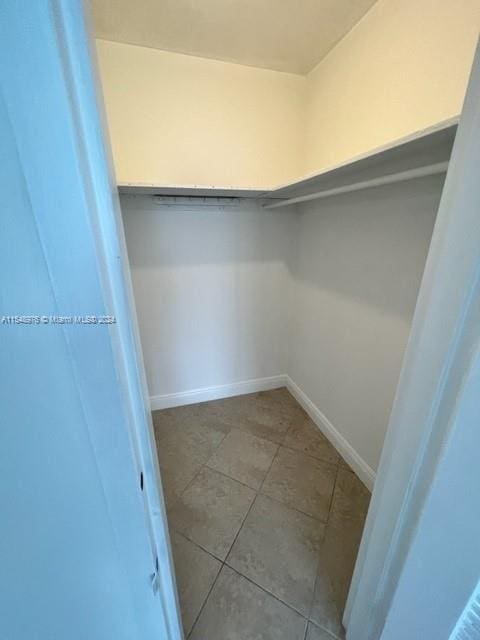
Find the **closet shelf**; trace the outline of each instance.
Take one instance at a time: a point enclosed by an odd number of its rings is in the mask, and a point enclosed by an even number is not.
[[[446,161],[391,174],[342,186],[284,200],[270,204],[263,205],[265,209],[273,209],[285,206],[328,197],[356,191],[404,181],[417,178],[446,172],[448,168],[448,161]]]
[[[238,188],[233,186],[216,186],[194,185],[159,185],[144,183],[118,183],[119,194],[142,195],[175,196],[181,196],[192,197],[196,196],[205,197],[227,197],[250,198],[257,198],[262,195],[271,191],[271,189]]]
[[[232,186],[186,185],[163,185],[143,183],[122,183],[117,186],[121,194],[169,196],[259,198],[279,201],[266,203],[265,208],[273,208],[317,198],[400,181],[446,171],[456,133],[458,119],[454,118],[443,122],[395,141],[320,172],[275,188],[239,188]]]
[[[377,148],[372,151],[292,183],[283,186],[263,195],[272,198],[291,199],[336,189],[353,185],[415,170],[425,170],[429,167],[447,162],[450,158],[458,122],[456,118],[444,121],[426,129],[397,140],[388,145]]]

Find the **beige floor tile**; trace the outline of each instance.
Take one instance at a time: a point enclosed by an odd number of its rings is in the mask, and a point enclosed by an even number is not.
[[[161,410],[157,410],[153,412],[154,416],[158,416],[162,414],[166,416],[173,416],[174,418],[183,419],[190,416],[195,415],[198,419],[204,423],[210,421],[216,417],[220,417],[223,400],[215,400],[211,401],[189,404]]]
[[[320,627],[328,631],[336,637],[343,638],[342,616],[343,614],[343,603],[338,602],[331,579],[327,572],[326,568],[328,564],[322,556],[319,563],[318,572],[315,585],[314,597],[309,618]]]
[[[180,601],[184,632],[187,637],[205,601],[222,566],[219,561],[177,532],[171,531],[172,550],[174,558],[177,586]]]
[[[205,550],[222,560],[225,558],[255,497],[255,492],[244,485],[234,480],[207,468],[203,468],[172,508],[169,514],[170,526],[184,534],[188,538],[200,545]]]
[[[324,525],[317,520],[264,496],[258,495],[227,558],[227,563],[241,573],[305,616],[309,614],[314,589],[319,550],[324,531]]]
[[[343,468],[353,473],[353,471],[349,464],[339,455],[339,465]]]
[[[281,444],[286,433],[294,421],[294,413],[287,411],[280,402],[263,400],[259,401],[258,394],[249,394],[228,399],[223,401],[223,421],[227,424],[250,433],[258,437],[269,440],[277,444]]]
[[[284,388],[239,397],[153,412],[153,417],[163,485],[167,502],[182,613],[187,632],[200,611],[210,589],[215,584],[191,635],[191,640],[331,640],[342,636],[340,623],[369,501],[369,493],[347,465],[336,453],[289,392]],[[221,563],[204,549],[223,561],[231,548],[227,560],[248,578],[225,565],[215,583]],[[310,621],[306,637],[305,621],[298,613],[309,614]],[[264,495],[259,495],[250,511],[258,486]],[[323,530],[324,536],[318,553],[318,538]],[[314,554],[320,558],[316,580],[314,575],[317,565]],[[307,600],[313,604],[308,612]]]
[[[263,494],[267,495],[322,521],[326,521],[328,516],[337,468],[333,465],[316,459],[299,452],[281,446],[261,489]]]
[[[344,469],[339,468],[331,510],[321,551],[321,568],[330,578],[333,596],[339,609],[343,611],[360,542],[370,498],[368,491],[355,474]]]
[[[195,456],[192,452],[184,452],[175,448],[168,449],[162,448],[159,452],[160,473],[167,510],[170,510],[186,488],[203,466],[200,458]]]
[[[192,406],[153,412],[154,430],[159,454],[163,448],[180,450],[184,452],[190,452],[201,459],[202,463],[206,461],[228,433],[231,427],[220,421],[207,423],[199,415],[198,408],[202,405],[190,405]]]
[[[285,412],[295,417],[299,415],[306,415],[303,409],[290,392],[284,387],[276,389],[252,394],[256,402],[267,405],[277,405]]]
[[[339,462],[340,457],[335,449],[308,415],[304,414],[303,418],[299,418],[287,433],[284,441],[282,445],[305,453],[318,459],[335,464]]]
[[[156,443],[162,481],[167,508],[170,509],[204,464],[211,456],[230,430],[228,426],[221,424],[210,426],[202,423],[197,417],[198,412],[189,406],[153,412],[155,429]],[[195,409],[198,405],[192,405]]]
[[[218,578],[199,618],[193,629],[190,640],[304,640],[306,621],[297,613],[225,565]]]
[[[221,443],[207,463],[208,467],[221,472],[255,489],[260,487],[278,449],[278,445],[235,428],[233,428]]]
[[[316,626],[310,622],[308,626],[307,632],[305,640],[336,640],[336,638],[329,633],[327,631]]]

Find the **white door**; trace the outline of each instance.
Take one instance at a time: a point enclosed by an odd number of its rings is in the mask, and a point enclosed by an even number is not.
[[[2,360],[0,389],[2,404],[0,509],[2,516],[0,543],[2,595],[0,599],[0,636],[17,640],[45,640],[49,638],[124,640],[180,639],[182,635],[164,508],[158,486],[158,470],[130,295],[121,224],[97,98],[89,40],[81,1],[46,0],[38,2],[6,2],[0,8],[0,131],[2,219],[0,230],[0,259],[3,273],[0,300]],[[30,324],[7,319],[12,317],[34,317]]]

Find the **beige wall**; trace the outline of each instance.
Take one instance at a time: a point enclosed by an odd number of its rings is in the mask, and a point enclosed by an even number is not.
[[[135,46],[97,40],[97,50],[118,183],[137,182],[160,184],[191,184],[267,188],[301,174],[306,79],[301,76],[232,64]]]
[[[365,16],[307,77],[308,85],[305,161],[305,174],[315,172],[442,121],[458,115],[461,109],[480,25],[480,0],[379,0]]]
[[[480,25],[480,0],[379,0],[364,17],[306,77],[105,41],[96,41],[118,183],[193,184],[260,188],[277,186],[309,173],[316,172],[458,115],[461,108]]]

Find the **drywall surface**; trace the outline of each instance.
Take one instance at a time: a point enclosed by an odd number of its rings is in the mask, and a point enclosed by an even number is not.
[[[297,208],[264,211],[258,203],[242,199],[236,207],[222,211],[213,206],[165,206],[150,196],[122,196],[122,209],[150,395],[159,408],[167,395],[169,405],[182,404],[183,394],[287,374],[374,473],[381,450],[444,179],[436,176],[301,205]]]
[[[301,175],[303,159],[303,131],[306,79],[302,76],[277,72],[101,40],[97,40],[97,52],[118,183],[135,182],[162,184],[191,184],[265,188]]]
[[[196,206],[185,207],[157,205],[153,196],[123,196],[121,200],[127,245],[150,396],[154,397],[175,394],[285,374],[287,365],[289,310],[291,306],[290,289],[290,266],[295,237],[292,231],[296,215],[290,211],[274,212],[260,211],[257,203],[243,200],[235,207],[222,211],[215,207]]]
[[[412,133],[458,115],[461,110],[480,27],[480,3],[476,0],[463,0],[459,3],[443,0],[378,0],[362,19],[330,52],[307,77],[308,86],[304,170],[306,174],[326,168]]]
[[[291,356],[288,373],[292,379],[371,469],[376,470],[385,434],[431,236],[444,177],[435,176],[401,184],[387,186],[300,205],[298,260],[295,270],[294,313],[291,336]]]
[[[480,26],[480,3],[476,0],[464,0],[454,3],[443,0],[378,0],[357,24],[306,77],[103,40],[96,40],[99,65],[118,183],[189,184],[266,188],[290,182],[308,173],[316,172],[456,116],[460,113]]]

